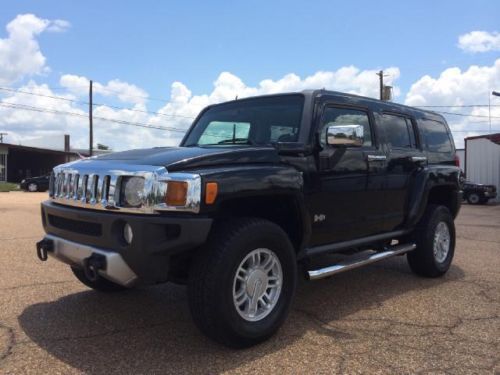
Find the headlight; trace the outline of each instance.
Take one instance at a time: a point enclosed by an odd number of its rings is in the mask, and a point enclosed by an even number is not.
[[[120,205],[124,207],[130,207],[137,208],[141,207],[144,201],[144,189],[145,179],[142,177],[123,177],[121,185],[121,194]]]

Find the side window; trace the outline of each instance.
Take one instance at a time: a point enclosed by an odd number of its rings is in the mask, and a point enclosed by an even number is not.
[[[386,141],[392,148],[410,148],[415,147],[415,136],[413,130],[411,126],[411,122],[404,117],[390,114],[383,114],[382,119],[382,127],[385,135]],[[411,134],[413,135],[413,140],[411,135]]]
[[[411,119],[407,118],[406,119],[406,120],[410,137],[411,147],[416,148],[417,148],[416,136],[415,135],[415,130]]]
[[[359,125],[363,126],[363,146],[371,146],[372,144],[371,132],[368,113],[361,110],[343,108],[327,107],[323,113],[321,121],[320,130],[321,131],[320,140],[322,146],[326,146],[326,134],[328,126],[341,125]]]
[[[424,136],[427,147],[430,152],[451,153],[453,149],[449,135],[446,128],[445,124],[432,120],[424,119],[420,121],[421,126],[423,129]]]

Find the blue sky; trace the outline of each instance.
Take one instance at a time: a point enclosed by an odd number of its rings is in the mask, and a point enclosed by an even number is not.
[[[170,82],[179,80],[196,92],[207,92],[220,71],[230,71],[252,85],[265,78],[278,78],[291,71],[302,76],[321,70],[331,70],[351,64],[363,69],[391,66],[398,66],[401,70],[400,85],[405,92],[414,80],[425,74],[437,74],[447,65],[462,67],[491,62],[491,54],[479,55],[464,54],[456,47],[457,36],[476,29],[492,30],[499,27],[500,1],[368,1],[188,1],[150,1],[9,1],[2,5],[0,24],[5,24],[18,14],[32,13],[42,18],[68,20],[73,26],[62,35],[42,34],[40,42],[53,72],[80,74],[101,81],[117,78],[136,84],[146,89],[154,97],[168,96]]]
[[[43,72],[23,75],[8,86],[19,88],[31,81],[38,85],[46,84],[58,94],[65,95],[64,91],[57,91],[65,74],[92,79],[103,84],[116,79],[138,87],[153,98],[171,98],[173,82],[179,82],[194,95],[209,95],[214,89],[214,83],[222,72],[229,72],[250,87],[256,87],[265,79],[278,81],[291,72],[303,79],[320,71],[332,72],[354,65],[360,72],[392,67],[398,68],[394,80],[400,94],[395,101],[417,104],[451,100],[455,104],[457,96],[408,100],[407,95],[412,85],[428,75],[436,79],[447,69],[459,68],[462,75],[472,66],[493,67],[500,56],[498,47],[482,53],[467,52],[457,46],[459,36],[478,30],[494,33],[499,31],[500,1],[460,1],[245,1],[98,1],[21,1],[3,2],[0,17],[0,39],[9,37],[4,27],[20,14],[32,14],[44,20],[65,20],[71,25],[61,33],[42,32],[34,36],[45,59]],[[149,100],[145,105],[148,110],[160,110],[167,104]],[[459,103],[469,100],[487,102],[487,87],[480,98],[461,98]],[[487,85],[496,85],[497,73],[492,73]],[[109,103],[120,103],[120,98],[106,97]]]

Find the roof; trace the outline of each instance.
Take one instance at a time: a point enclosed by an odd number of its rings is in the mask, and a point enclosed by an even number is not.
[[[487,139],[491,141],[496,144],[500,145],[500,133],[495,133],[493,134],[481,135],[477,136],[467,137],[465,139],[466,141],[470,140],[479,139]]]
[[[78,155],[78,153],[73,151],[65,152],[67,151],[49,149],[43,148],[34,147],[4,143],[0,143],[0,146],[5,146],[10,149],[15,149],[34,152],[46,153],[62,155]]]
[[[425,113],[431,119],[437,120],[437,119],[446,121],[442,115],[434,111],[406,105],[389,101],[382,101],[378,99],[349,93],[319,89],[306,89],[308,90],[286,92],[253,96],[241,98],[238,98],[224,102],[210,105],[205,108],[200,114],[209,108],[221,106],[226,104],[261,98],[275,97],[287,95],[294,95],[301,94],[308,99],[320,95],[329,95],[335,97],[342,97],[346,99],[362,100],[365,102],[376,104],[381,104],[387,108],[391,108],[396,111],[399,109],[403,109],[407,111],[411,111],[414,113]]]

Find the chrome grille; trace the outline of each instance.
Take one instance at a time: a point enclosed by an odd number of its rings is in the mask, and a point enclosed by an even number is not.
[[[164,167],[145,165],[124,164],[115,162],[108,162],[89,159],[84,159],[55,167],[50,179],[49,194],[53,201],[59,204],[99,210],[115,210],[125,212],[143,214],[155,214],[161,211],[184,211],[198,213],[200,208],[201,192],[201,178],[198,174],[178,173],[169,174]],[[144,177],[143,201],[141,207],[131,207],[121,206],[120,197],[121,182],[124,177]],[[168,183],[173,180],[188,182],[188,197],[186,206],[167,206],[164,200]]]
[[[93,174],[85,174],[81,175],[77,172],[71,171],[62,171],[54,175],[55,181],[50,192],[51,197],[57,200],[71,201],[92,205],[100,204],[104,207],[108,206],[108,203],[114,205],[115,199],[109,196],[109,183],[111,176],[92,173]]]

